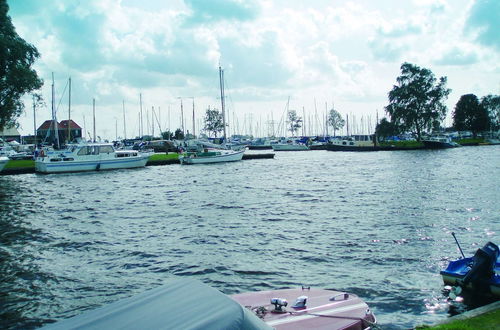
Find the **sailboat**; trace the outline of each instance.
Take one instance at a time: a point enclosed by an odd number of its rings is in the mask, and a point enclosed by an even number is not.
[[[179,160],[181,164],[205,164],[212,163],[231,162],[238,161],[242,160],[243,155],[245,150],[237,150],[213,148],[204,148],[200,151],[188,152],[179,155]],[[219,65],[219,73],[221,97],[221,106],[223,118],[224,134],[224,144],[227,140],[226,133],[225,110],[223,71]]]

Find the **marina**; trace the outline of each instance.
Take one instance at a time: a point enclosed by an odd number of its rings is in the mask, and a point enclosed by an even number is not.
[[[474,307],[449,300],[442,292],[444,284],[440,272],[459,255],[450,232],[456,232],[465,251],[472,251],[484,245],[485,240],[498,241],[498,180],[499,146],[364,153],[333,153],[328,151],[294,152],[278,153],[274,158],[216,164],[209,166],[149,166],[138,169],[45,175],[25,174],[0,177],[1,195],[0,227],[3,233],[3,259],[1,292],[9,297],[9,304],[0,317],[2,327],[32,328],[71,317],[160,286],[176,278],[196,279],[228,295],[250,292],[307,286],[352,293],[367,303],[384,329],[398,329],[445,320],[451,314]],[[476,171],[478,162],[482,163],[482,171]]]

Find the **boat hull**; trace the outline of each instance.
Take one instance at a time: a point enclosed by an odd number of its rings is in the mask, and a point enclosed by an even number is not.
[[[236,152],[228,152],[214,153],[214,155],[204,156],[197,156],[193,154],[192,156],[185,155],[179,156],[179,160],[181,164],[189,165],[198,164],[208,164],[226,162],[231,162],[243,160],[242,159],[244,152],[244,150]]]
[[[7,164],[9,160],[9,158],[7,157],[0,157],[0,172],[4,169]]]
[[[349,145],[329,144],[326,145],[326,150],[331,151],[335,151],[356,152],[361,152],[378,151],[383,150],[379,147],[373,146],[369,146]]]
[[[149,159],[149,155],[140,155],[136,157],[125,158],[103,159],[76,160],[70,161],[51,162],[46,158],[38,158],[35,162],[35,170],[40,173],[53,173],[78,172],[104,170],[123,169],[144,167]]]
[[[303,151],[310,150],[308,146],[307,145],[297,144],[275,144],[271,146],[274,151]]]
[[[270,326],[276,329],[367,329],[376,322],[376,318],[370,310],[367,304],[356,295],[338,291],[318,289],[297,289],[291,289],[251,292],[229,296],[242,305],[254,311],[265,311],[258,316]],[[286,299],[289,304],[282,313],[274,312],[275,307],[271,303],[272,298],[277,298]],[[297,298],[302,296],[307,296],[306,307],[296,308],[292,307]]]
[[[454,148],[459,147],[459,145],[455,143],[445,142],[435,141],[427,140],[423,140],[422,143],[423,143],[425,148],[428,149],[443,149]]]

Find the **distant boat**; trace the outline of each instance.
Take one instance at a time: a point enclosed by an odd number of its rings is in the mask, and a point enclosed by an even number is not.
[[[116,328],[129,329],[204,329],[208,330],[223,329],[343,329],[373,329],[376,323],[376,318],[365,302],[355,295],[336,291],[305,288],[255,292],[229,296],[197,280],[181,278],[135,296],[119,300],[107,305],[55,323],[47,325],[41,329],[112,329]]]
[[[134,150],[115,150],[112,144],[108,143],[82,143],[84,144],[69,145],[67,149],[47,151],[41,150],[35,160],[35,171],[43,173],[53,173],[70,172],[91,171],[145,167],[151,153],[145,153]]]
[[[287,140],[289,141],[279,142],[281,143],[272,144],[272,147],[274,151],[301,151],[310,150],[308,146],[306,144],[300,143],[297,142],[292,140]]]
[[[377,151],[381,149],[374,145],[374,135],[353,135],[347,137],[331,139],[326,145],[326,149],[330,151]]]
[[[2,171],[7,164],[10,159],[8,157],[0,156],[0,172]]]
[[[447,136],[441,135],[437,136],[434,136],[427,139],[422,140],[423,143],[425,148],[430,149],[442,149],[460,147],[461,145],[455,142],[453,142],[451,138]]]
[[[181,164],[191,165],[194,164],[207,164],[212,163],[231,162],[238,161],[242,160],[243,155],[245,150],[239,150],[237,151],[233,150],[211,149],[207,149],[199,152],[187,152],[179,155],[179,160]]]

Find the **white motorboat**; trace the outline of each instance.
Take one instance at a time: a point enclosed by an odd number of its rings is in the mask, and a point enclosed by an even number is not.
[[[423,143],[426,148],[431,149],[442,149],[460,147],[461,145],[453,141],[452,141],[451,137],[443,135],[438,135],[440,136],[433,136],[427,139],[422,140]]]
[[[310,150],[310,149],[306,144],[300,143],[294,141],[288,140],[288,141],[275,144],[271,144],[274,151],[301,151]]]
[[[71,145],[66,149],[62,150],[40,151],[35,160],[35,171],[43,173],[53,173],[70,172],[89,171],[132,168],[144,167],[149,159],[150,153],[146,153],[135,150],[115,150],[112,144],[106,143],[90,143],[88,144],[81,144]]]
[[[7,164],[9,160],[9,158],[8,157],[0,156],[0,172],[2,171]]]
[[[187,152],[179,155],[179,160],[181,164],[204,164],[226,162],[241,161],[245,150],[238,150],[240,151],[231,150],[207,149],[201,152]]]

